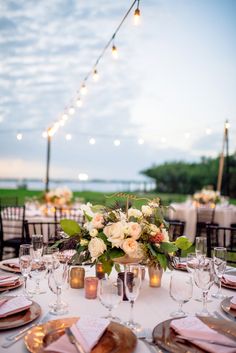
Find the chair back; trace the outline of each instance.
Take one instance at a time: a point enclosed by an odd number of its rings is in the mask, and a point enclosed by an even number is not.
[[[74,220],[80,224],[81,225],[85,224],[84,223],[84,216],[80,210],[77,209],[79,208],[56,208],[55,211],[55,222],[60,222],[61,219],[70,219]]]
[[[236,264],[236,227],[224,227],[212,225],[207,225],[207,256],[210,257],[212,256],[212,250],[216,247],[222,246],[226,248],[227,249],[228,257],[227,262],[229,263]]]
[[[4,241],[8,239],[15,238],[20,238],[24,239],[24,230],[25,210],[25,206],[10,206],[6,207],[0,208],[0,214],[2,226],[3,239]]]
[[[25,220],[24,225],[25,233],[27,242],[31,242],[31,238],[33,234],[42,234],[44,239],[44,243],[46,243],[53,244],[58,238],[58,231],[60,230],[58,222],[52,222],[54,221],[48,222],[43,222],[31,221]]]
[[[216,223],[214,223],[215,209],[207,206],[199,206],[201,207],[197,207],[197,217],[196,232],[196,236],[206,236],[206,229],[207,225],[213,225],[218,226],[218,224]]]
[[[185,222],[177,220],[168,220],[169,228],[168,230],[170,241],[175,241],[178,237],[183,235],[184,233]]]

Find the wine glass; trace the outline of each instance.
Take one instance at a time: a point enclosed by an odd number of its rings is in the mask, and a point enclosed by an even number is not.
[[[34,279],[36,283],[36,287],[35,288],[32,292],[34,294],[42,294],[46,291],[42,291],[40,287],[40,281],[43,276],[44,266],[42,259],[43,249],[43,235],[39,234],[35,234],[33,235],[32,236],[33,258],[33,270],[31,273],[32,278]]]
[[[125,323],[125,325],[132,329],[135,333],[141,330],[141,326],[140,324],[135,322],[133,318],[133,312],[134,304],[139,294],[139,293],[141,286],[142,281],[141,276],[141,269],[139,265],[135,264],[128,264],[125,269],[124,284],[126,296],[129,301],[131,305],[130,315],[130,319]]]
[[[177,301],[179,305],[178,310],[171,313],[170,315],[173,317],[183,317],[187,315],[183,310],[182,308],[183,304],[188,302],[192,297],[193,291],[193,286],[192,277],[189,273],[185,275],[177,273],[174,271],[171,276],[170,281],[170,295],[173,300]]]
[[[111,279],[108,277],[106,277],[100,280],[99,279],[98,293],[98,297],[100,301],[108,310],[108,314],[105,318],[111,321],[121,322],[119,321],[121,320],[117,317],[113,317],[112,312],[113,308],[115,308],[119,305],[123,298],[123,283],[121,279],[117,278],[117,280]]]
[[[43,249],[43,262],[46,269],[45,278],[50,272],[51,269],[52,271],[53,263],[54,262],[58,260],[59,252],[58,248],[52,247],[53,246],[45,245]]]
[[[24,278],[24,294],[27,298],[28,297],[27,288],[27,281],[30,271],[31,271],[32,263],[33,248],[31,244],[21,244],[19,250],[19,258],[20,270]]]
[[[191,274],[193,274],[196,267],[198,263],[198,258],[196,257],[196,253],[188,253],[187,256],[186,263],[186,267],[187,271]]]
[[[214,282],[215,276],[213,263],[212,259],[207,258],[203,258],[205,259],[200,261],[199,262],[194,272],[194,279],[196,286],[202,290],[202,301],[203,305],[202,310],[196,315],[203,316],[209,316],[210,314],[207,308],[207,298],[209,289],[210,289]]]
[[[64,303],[61,298],[62,290],[63,286],[67,284],[68,274],[68,265],[65,263],[54,262],[50,273],[48,279],[48,283],[50,290],[57,295],[56,303],[52,304],[51,307],[50,313],[54,314],[55,315],[61,315],[67,313],[68,309],[68,304]]]
[[[226,269],[227,257],[227,249],[224,247],[215,247],[213,250],[213,255],[214,269],[216,276],[217,276],[219,285],[218,290],[217,292],[212,294],[212,297],[219,299],[223,299],[225,297],[222,292],[221,287],[221,281],[222,277],[224,274]]]
[[[205,257],[206,257],[207,251],[207,238],[204,236],[200,236],[202,237],[196,237],[195,242],[195,249],[196,257],[200,258]]]

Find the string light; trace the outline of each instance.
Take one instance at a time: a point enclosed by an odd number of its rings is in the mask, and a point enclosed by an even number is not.
[[[227,120],[225,123],[225,129],[228,130],[230,126],[229,122]]]
[[[78,179],[81,181],[87,181],[88,179],[88,174],[84,173],[79,173],[78,175]]]
[[[162,144],[166,143],[166,138],[164,137],[161,138],[161,143],[164,143]]]
[[[112,55],[114,59],[117,59],[118,57],[118,52],[117,48],[113,43],[112,50]]]
[[[47,131],[43,131],[42,136],[43,138],[47,138],[48,136],[48,135]]]
[[[86,95],[88,90],[87,91],[87,87],[84,82],[81,87],[81,93],[82,95]]]
[[[16,137],[18,141],[22,140],[23,136],[22,133],[17,133]]]
[[[99,77],[99,75],[97,69],[94,69],[93,74],[93,79],[96,83],[98,81]]]
[[[76,106],[80,108],[81,106],[82,108],[83,103],[80,97],[78,97],[76,101]]]
[[[186,139],[189,139],[190,137],[190,133],[188,132],[187,131],[184,135]]]
[[[65,137],[67,141],[70,141],[72,139],[72,135],[68,133],[68,135],[67,133]]]
[[[137,8],[135,9],[134,16],[134,24],[137,25],[140,23],[140,13],[139,4],[139,0],[137,2]]]
[[[70,107],[68,111],[68,112],[70,115],[74,115],[75,113],[75,108],[74,107]]]
[[[205,131],[207,135],[211,135],[212,131],[212,129],[208,128],[207,127]]]
[[[89,144],[94,145],[96,142],[97,141],[93,138],[90,138],[89,140]]]
[[[113,142],[116,147],[120,146],[121,143],[119,139],[115,139],[114,142]]]
[[[138,139],[138,144],[141,145],[143,145],[144,144],[144,140],[141,138]]]

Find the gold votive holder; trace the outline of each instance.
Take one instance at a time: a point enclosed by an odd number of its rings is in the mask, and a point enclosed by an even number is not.
[[[90,299],[96,299],[97,295],[98,279],[97,277],[85,277],[84,281],[85,293],[85,298]]]
[[[99,279],[103,279],[105,277],[105,273],[103,269],[103,264],[101,263],[97,263],[96,266],[96,277]]]
[[[158,268],[157,266],[150,266],[149,268],[148,266],[149,278],[149,286],[152,287],[159,287],[161,286],[161,282],[163,270]]]
[[[76,266],[77,267],[72,267],[70,271],[70,284],[71,288],[84,288],[84,282],[85,272],[84,268]]]

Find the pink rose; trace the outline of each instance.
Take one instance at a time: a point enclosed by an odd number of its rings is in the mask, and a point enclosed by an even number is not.
[[[93,227],[99,229],[103,228],[104,224],[104,218],[102,214],[98,213],[96,213],[93,218],[92,221]]]
[[[141,224],[139,224],[135,222],[129,222],[128,225],[128,235],[130,235],[133,239],[138,240],[141,234],[142,229],[140,225]]]

